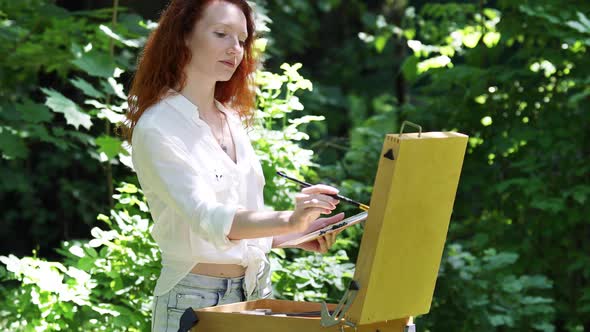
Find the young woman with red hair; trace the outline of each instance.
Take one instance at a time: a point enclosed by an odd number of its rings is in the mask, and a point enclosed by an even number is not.
[[[245,0],[172,0],[147,42],[131,87],[127,120],[127,138],[132,144],[133,163],[140,183],[148,201],[155,225],[151,233],[161,251],[162,269],[155,288],[152,321],[152,331],[178,331],[180,315],[190,306],[194,309],[221,304],[268,297],[271,293],[269,266],[266,255],[272,247],[300,234],[342,220],[342,213],[328,218],[318,218],[323,214],[330,214],[339,202],[328,195],[338,193],[335,188],[323,184],[305,188],[297,195],[294,211],[264,211],[263,194],[264,179],[261,167],[243,126],[252,117],[255,88],[251,79],[258,63],[252,48],[256,32],[251,9]],[[324,252],[333,244],[336,235],[328,235],[321,239],[301,245],[302,249]]]

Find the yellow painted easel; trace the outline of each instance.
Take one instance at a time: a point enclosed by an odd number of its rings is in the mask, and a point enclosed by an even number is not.
[[[340,303],[327,305],[318,303],[275,300],[270,299],[236,303],[200,309],[195,311],[199,321],[190,331],[197,332],[251,332],[274,331],[285,332],[388,331],[410,331],[415,329],[411,317],[429,312],[459,179],[468,136],[453,132],[432,132],[403,134],[404,123],[399,134],[389,134],[385,137],[371,199],[369,214],[365,226],[353,281]],[[298,314],[313,311],[321,311],[321,317],[280,316],[247,314],[258,309],[269,309],[273,312]]]

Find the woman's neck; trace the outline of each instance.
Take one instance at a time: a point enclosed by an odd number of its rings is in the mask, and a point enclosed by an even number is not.
[[[186,83],[183,89],[179,91],[180,93],[195,105],[196,105],[200,114],[204,114],[205,117],[214,115],[218,111],[215,105],[215,81],[209,81],[197,78],[193,75],[188,74],[187,77]]]

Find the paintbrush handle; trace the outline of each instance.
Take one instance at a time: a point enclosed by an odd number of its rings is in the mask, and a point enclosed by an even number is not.
[[[336,194],[329,194],[328,196],[332,197],[336,199],[344,201],[348,203],[356,206],[365,211],[369,211],[369,206],[353,200],[344,196],[343,196]],[[280,176],[297,183],[304,187],[309,187],[313,185],[311,184],[297,179],[289,176],[284,173],[280,171],[277,171],[277,174]]]

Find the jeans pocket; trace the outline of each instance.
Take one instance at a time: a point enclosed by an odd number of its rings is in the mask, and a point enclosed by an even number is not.
[[[171,306],[172,309],[184,310],[190,307],[196,309],[213,306],[217,305],[219,301],[219,296],[217,290],[211,289],[206,289],[190,287],[186,286],[178,285],[174,291],[176,299],[174,306]]]
[[[207,307],[214,306],[218,303],[219,297],[217,292],[209,294],[201,294],[179,293],[177,295],[177,302],[176,309],[185,309],[191,307],[194,309],[197,309]]]
[[[194,310],[206,307],[218,305],[219,297],[217,291],[213,290],[197,288],[181,285],[177,285],[172,291],[172,298],[167,309],[167,328],[166,332],[177,332],[180,325],[180,319],[186,309],[191,308]]]
[[[180,320],[184,311],[185,310],[181,310],[172,308],[168,308],[167,313],[167,321],[166,328],[165,332],[178,332],[180,325]]]

